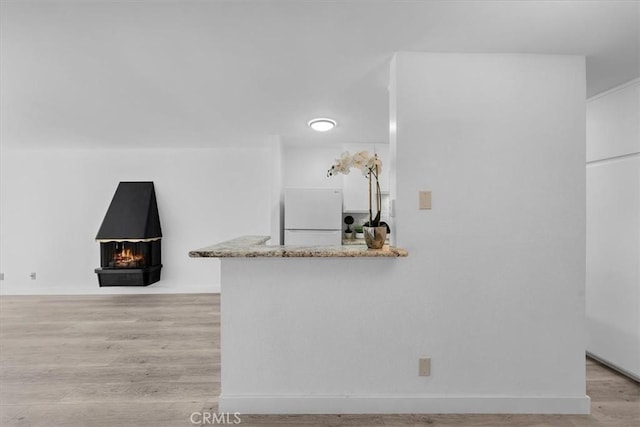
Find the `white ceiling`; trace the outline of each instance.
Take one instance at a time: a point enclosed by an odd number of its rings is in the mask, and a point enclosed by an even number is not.
[[[1,1],[0,56],[1,141],[4,146],[43,147],[198,147],[263,144],[271,135],[280,135],[286,143],[335,145],[345,142],[386,142],[388,130],[388,67],[395,51],[552,53],[587,55],[588,95],[592,95],[640,76],[639,1],[166,1]],[[307,129],[305,122],[318,115],[337,118],[340,126],[324,135]]]

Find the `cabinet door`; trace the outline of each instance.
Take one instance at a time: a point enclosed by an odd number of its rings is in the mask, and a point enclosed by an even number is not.
[[[342,244],[342,230],[336,230],[331,231],[325,230],[285,230],[285,245],[304,246],[337,246]]]

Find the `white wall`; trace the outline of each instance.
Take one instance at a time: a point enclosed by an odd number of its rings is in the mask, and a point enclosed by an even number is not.
[[[627,84],[590,99],[587,105],[587,266],[586,285],[587,350],[590,354],[640,380],[640,78]]]
[[[283,179],[283,145],[280,136],[273,136],[270,145],[270,162],[272,170],[271,180],[270,184],[271,190],[270,207],[271,205],[271,237],[267,244],[272,245],[279,245],[283,243],[284,239],[284,202]]]
[[[414,392],[430,395],[453,395],[574,397],[583,403],[572,410],[585,411],[584,331],[585,255],[585,65],[583,56],[398,53],[392,66],[391,99],[391,150],[395,150],[396,177],[390,188],[395,189],[397,245],[409,250],[409,257],[403,261],[402,276],[387,289],[395,312],[410,313],[392,346],[417,359],[422,353],[432,356],[432,377],[423,380]],[[418,190],[433,191],[433,210],[418,210]]]
[[[443,293],[456,294],[459,290],[443,290],[440,282],[430,277],[426,283],[406,274],[407,263],[418,251],[407,258],[226,258],[222,260],[221,353],[222,357],[220,411],[249,413],[585,413],[589,408],[582,381],[582,393],[570,391],[563,373],[558,379],[544,372],[551,359],[564,348],[538,348],[540,329],[531,337],[509,331],[527,320],[515,318],[484,331],[487,321],[502,316],[505,312],[500,303],[483,300],[472,313],[454,318],[445,314],[458,312],[474,296],[451,299],[446,307],[436,310],[433,306],[443,303]],[[430,354],[432,358],[431,377],[418,377],[418,358]],[[517,359],[525,352],[531,354],[525,362]],[[583,353],[579,365],[573,368],[584,370]],[[564,366],[552,369],[556,375]],[[522,341],[532,342],[522,349]],[[567,369],[570,377],[575,369]],[[469,322],[478,319],[478,326]]]
[[[270,179],[269,148],[250,148],[106,150],[29,150],[13,149],[3,146],[1,155],[0,268],[6,279],[0,282],[0,292],[10,294],[56,294],[60,293],[87,294],[133,292],[213,292],[219,290],[219,261],[188,258],[188,251],[243,234],[269,235],[270,229]],[[163,268],[161,281],[148,287],[118,288],[99,288],[94,268],[99,267],[99,246],[94,239],[118,183],[127,180],[154,180],[163,232],[162,251]],[[34,282],[28,277],[32,271],[38,274]]]

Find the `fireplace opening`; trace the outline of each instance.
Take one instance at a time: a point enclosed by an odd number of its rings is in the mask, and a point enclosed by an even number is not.
[[[160,264],[160,240],[144,242],[125,241],[105,242],[100,242],[101,252],[101,268],[107,269],[146,268],[150,266]]]
[[[115,251],[111,256],[111,260],[109,263],[109,267],[122,268],[143,268],[145,263],[145,258],[139,249],[135,248],[132,250],[131,248],[127,248],[127,242],[121,243],[122,249],[120,250],[117,243],[114,245],[116,246]],[[140,246],[136,244],[130,244],[134,246]]]
[[[100,245],[100,268],[94,269],[98,276],[99,286],[147,286],[160,280],[161,262],[161,231],[158,211],[153,182],[120,182],[109,207],[96,238]]]

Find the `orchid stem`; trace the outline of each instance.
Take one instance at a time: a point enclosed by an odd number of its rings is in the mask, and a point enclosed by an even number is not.
[[[373,228],[372,204],[372,179],[371,174],[372,176],[372,171],[370,171],[369,176],[369,226]]]

